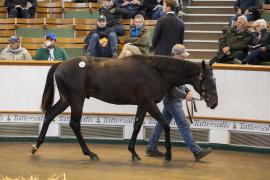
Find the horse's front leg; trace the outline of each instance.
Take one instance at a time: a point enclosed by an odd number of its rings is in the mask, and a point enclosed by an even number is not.
[[[137,153],[136,153],[135,149],[135,145],[137,137],[137,136],[141,128],[142,124],[142,123],[146,114],[146,111],[140,106],[138,106],[136,115],[134,124],[134,128],[131,139],[129,144],[128,149],[131,152],[132,156],[132,160],[136,161],[137,160],[141,160],[141,159]]]
[[[171,150],[170,133],[170,129],[169,122],[164,118],[162,114],[158,108],[156,104],[151,104],[151,105],[147,107],[147,110],[150,115],[158,121],[160,125],[164,128],[165,136],[165,147],[166,149],[165,158],[168,161],[172,160],[171,159]]]
[[[48,128],[53,119],[59,114],[63,112],[68,106],[69,105],[65,100],[61,99],[60,99],[57,103],[48,110],[45,114],[45,116],[41,131],[35,145],[32,145],[32,148],[31,153],[34,154],[35,154],[38,149],[44,141]]]
[[[78,140],[83,152],[83,154],[89,156],[91,160],[99,160],[99,158],[95,153],[91,152],[89,148],[87,146],[81,132],[81,120],[84,98],[76,96],[74,96],[72,97],[71,110],[71,115],[70,126],[76,136],[77,140]]]

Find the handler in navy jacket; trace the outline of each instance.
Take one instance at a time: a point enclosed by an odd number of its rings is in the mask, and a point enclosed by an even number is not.
[[[173,0],[165,0],[163,4],[163,11],[166,15],[158,19],[153,35],[152,42],[153,47],[155,50],[154,54],[157,55],[171,55],[171,50],[175,44],[183,44],[184,34],[184,24],[182,20],[176,16],[174,12],[176,7],[175,6],[175,1]]]

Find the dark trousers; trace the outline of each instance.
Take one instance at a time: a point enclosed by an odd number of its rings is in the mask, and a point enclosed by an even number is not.
[[[231,51],[231,54],[229,56],[224,54],[222,51],[218,51],[216,56],[211,59],[209,63],[211,66],[214,63],[233,63],[233,62],[235,58],[242,61],[243,58],[245,57],[246,53],[242,51]]]
[[[249,54],[244,60],[245,63],[252,64],[259,64],[260,61],[263,61],[270,60],[270,52],[264,51],[259,48],[258,49],[252,50]]]
[[[10,18],[17,18],[15,17],[20,18],[30,18],[30,12],[29,14],[28,9],[18,8],[12,8],[14,9],[10,9],[8,13],[8,14]]]

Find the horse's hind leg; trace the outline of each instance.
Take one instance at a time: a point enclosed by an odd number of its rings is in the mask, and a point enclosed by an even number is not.
[[[75,98],[73,97],[71,105],[71,115],[70,126],[72,129],[78,140],[84,154],[90,156],[91,160],[99,160],[99,158],[95,153],[91,152],[87,146],[83,137],[81,133],[81,119],[83,106],[84,100],[84,98],[80,98],[80,97]]]
[[[67,101],[63,98],[59,98],[61,99],[45,113],[45,116],[41,131],[38,138],[37,139],[36,144],[32,146],[32,150],[31,153],[34,154],[36,154],[35,153],[44,141],[45,137],[46,134],[49,126],[51,122],[56,116],[64,111],[69,105]]]
[[[132,136],[129,144],[128,149],[131,152],[132,156],[132,160],[141,160],[137,153],[136,153],[135,149],[135,145],[137,137],[138,134],[141,128],[142,124],[143,121],[146,114],[146,111],[140,106],[138,106],[136,115],[134,124],[134,128]]]
[[[147,110],[150,115],[157,120],[164,129],[165,135],[165,146],[166,150],[165,157],[166,160],[169,161],[171,160],[171,151],[170,134],[170,128],[169,124],[165,119],[158,108],[156,104],[152,104],[154,105],[148,106]]]

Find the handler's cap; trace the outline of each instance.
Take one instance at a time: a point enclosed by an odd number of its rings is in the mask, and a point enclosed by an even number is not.
[[[8,41],[11,43],[19,43],[20,42],[20,38],[17,36],[11,36]]]
[[[97,20],[98,21],[102,20],[106,21],[106,16],[102,15],[100,15]]]
[[[175,54],[179,54],[185,57],[191,56],[189,55],[191,54],[187,52],[184,45],[180,44],[176,44],[172,49],[172,53]]]
[[[56,40],[57,37],[56,34],[52,33],[48,33],[46,37],[47,38],[49,38],[53,40]]]

